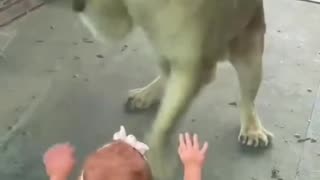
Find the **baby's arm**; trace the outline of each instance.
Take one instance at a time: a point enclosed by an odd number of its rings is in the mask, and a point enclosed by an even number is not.
[[[188,133],[183,134],[185,135],[180,134],[179,139],[179,146],[178,151],[179,155],[184,167],[184,180],[201,180],[202,178],[202,170],[206,156],[206,153],[208,148],[208,144],[209,143],[205,142],[201,149],[198,138],[197,134],[194,134],[192,139]]]
[[[184,170],[184,180],[201,180],[202,178],[202,171],[201,167],[193,167],[195,168],[186,167],[185,165]]]

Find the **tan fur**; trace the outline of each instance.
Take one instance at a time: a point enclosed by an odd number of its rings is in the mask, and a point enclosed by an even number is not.
[[[256,146],[260,143],[267,145],[272,134],[263,127],[255,110],[254,101],[259,88],[262,74],[262,61],[265,27],[263,4],[262,0],[87,0],[86,11],[87,17],[100,35],[111,39],[124,37],[132,29],[133,25],[139,26],[143,29],[162,59],[160,63],[163,73],[147,86],[137,90],[131,91],[128,106],[133,109],[142,109],[150,107],[154,102],[162,97],[160,108],[150,133],[149,140],[151,151],[149,156],[154,174],[163,178],[164,165],[162,161],[164,157],[162,153],[172,128],[177,124],[178,120],[188,108],[194,98],[204,85],[208,83],[215,72],[218,62],[228,57],[237,71],[239,79],[241,92],[241,128],[239,139],[243,144]]]

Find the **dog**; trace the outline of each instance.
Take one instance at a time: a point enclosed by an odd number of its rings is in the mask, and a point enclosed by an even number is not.
[[[161,153],[171,131],[181,117],[188,109],[203,87],[214,79],[216,70],[219,62],[228,60],[236,70],[240,86],[241,97],[240,106],[240,114],[241,126],[238,140],[244,145],[256,147],[260,145],[268,146],[273,136],[262,124],[256,111],[254,102],[259,89],[262,78],[262,59],[264,48],[264,37],[266,29],[263,0],[73,0],[73,10],[79,12],[84,23],[93,33],[103,37],[108,37],[114,39],[120,39],[130,33],[135,26],[141,27],[160,57],[159,66],[162,73],[151,82],[144,87],[129,91],[127,107],[132,110],[147,109],[161,99],[161,104],[151,130],[148,140],[151,150],[149,155],[153,171],[160,171],[155,176],[162,176],[160,162],[163,157]]]

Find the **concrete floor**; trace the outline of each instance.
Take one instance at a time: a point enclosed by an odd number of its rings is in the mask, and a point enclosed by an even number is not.
[[[0,148],[0,180],[38,180],[46,178],[41,157],[47,147],[57,142],[69,141],[77,147],[77,153],[80,162],[85,155],[110,139],[112,134],[122,123],[131,132],[141,138],[150,126],[155,114],[155,110],[137,114],[126,114],[123,110],[127,90],[141,86],[154,78],[157,70],[155,64],[156,56],[141,33],[137,31],[125,42],[108,48],[96,42],[90,43],[91,36],[82,26],[76,16],[70,11],[69,6],[62,2],[52,2],[26,16],[15,23],[0,30]],[[267,0],[265,4],[268,28],[266,38],[264,79],[257,101],[257,106],[266,127],[276,135],[272,147],[264,151],[254,152],[240,147],[236,140],[239,127],[238,108],[228,104],[238,100],[238,85],[235,72],[229,64],[220,65],[217,80],[203,91],[183,120],[177,132],[188,130],[199,133],[201,138],[209,141],[210,147],[207,163],[205,169],[205,179],[224,180],[270,180],[272,169],[278,169],[281,177],[285,180],[320,180],[320,141],[313,143],[309,141],[299,144],[293,134],[299,133],[303,137],[311,137],[320,139],[320,94],[319,90],[320,74],[320,38],[319,34],[320,6],[300,1],[284,0]]]

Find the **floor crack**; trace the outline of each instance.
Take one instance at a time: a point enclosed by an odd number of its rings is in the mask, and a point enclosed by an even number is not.
[[[310,115],[308,119],[308,124],[306,128],[305,135],[306,138],[308,135],[308,133],[311,127],[312,119],[314,119],[313,117],[315,113],[318,100],[319,98],[320,100],[320,81],[319,81],[316,93],[315,100],[312,106]],[[300,170],[301,163],[303,159],[303,157],[305,150],[305,144],[303,144],[303,147],[299,157],[296,169],[295,178],[295,180],[299,180]]]

